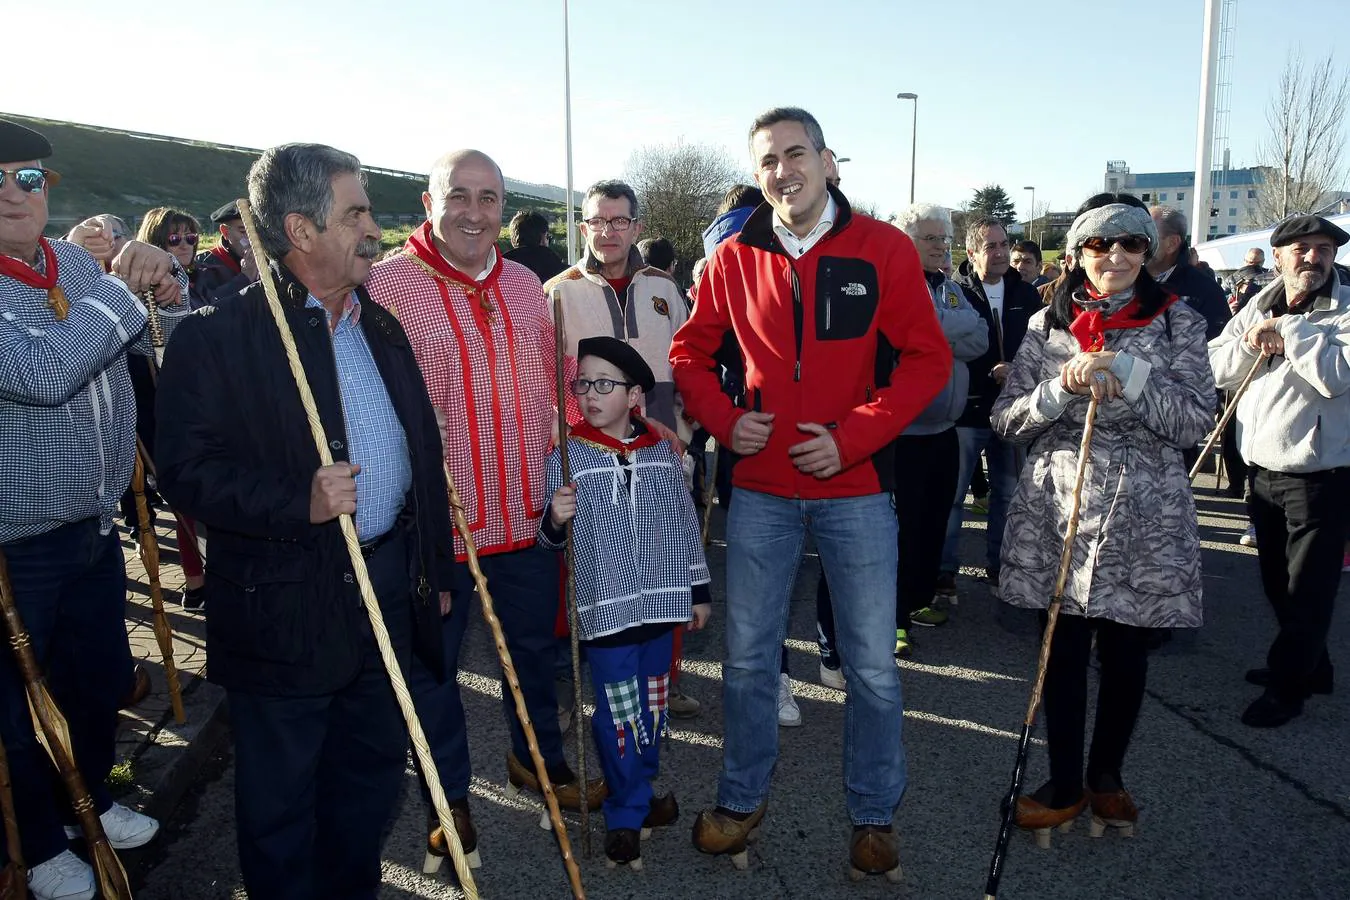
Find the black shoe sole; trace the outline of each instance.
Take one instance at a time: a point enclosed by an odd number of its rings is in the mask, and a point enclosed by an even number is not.
[[[1245,674],[1244,679],[1247,683],[1261,687],[1268,687],[1271,682],[1269,668],[1258,668],[1249,670]],[[1329,680],[1325,683],[1318,683],[1305,690],[1305,696],[1310,696],[1314,694],[1323,695],[1332,695],[1335,682]]]

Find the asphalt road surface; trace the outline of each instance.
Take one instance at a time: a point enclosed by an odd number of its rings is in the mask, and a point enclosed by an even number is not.
[[[702,716],[679,725],[662,748],[662,780],[680,798],[681,820],[644,845],[644,873],[604,868],[602,817],[592,816],[594,856],[581,865],[590,898],[980,898],[1034,667],[1037,637],[1033,617],[1001,607],[969,568],[959,580],[962,595],[949,625],[919,630],[916,656],[902,665],[909,786],[896,821],[905,876],[900,886],[875,877],[854,885],[845,877],[849,827],[843,799],[841,755],[845,695],[818,684],[813,599],[819,560],[809,554],[803,560],[790,613],[791,667],[804,725],[780,731],[780,753],[765,823],[746,872],[691,848],[689,829],[696,811],[713,803],[720,758],[723,546],[710,549],[717,600],[711,627],[686,641],[684,689],[704,702]],[[1123,777],[1142,810],[1135,838],[1088,838],[1085,815],[1071,835],[1055,834],[1052,850],[1040,851],[1025,832],[1014,835],[1001,898],[1350,898],[1350,683],[1310,701],[1303,716],[1281,729],[1260,732],[1240,725],[1239,714],[1259,690],[1243,683],[1244,669],[1261,664],[1274,624],[1260,589],[1254,552],[1235,543],[1245,524],[1240,504],[1205,488],[1197,490],[1205,541],[1206,625],[1171,641],[1151,658],[1148,692]],[[475,771],[472,802],[484,864],[475,877],[483,897],[538,900],[570,896],[554,838],[537,826],[541,804],[504,793],[506,733],[500,708],[498,670],[486,628],[475,612],[460,673]],[[130,861],[141,900],[242,898],[234,841],[233,770],[227,750],[208,768],[155,845]],[[422,876],[424,811],[410,770],[402,805],[384,848],[384,898],[460,898],[449,874]],[[967,522],[963,559],[983,560],[983,518]],[[1350,610],[1341,609],[1332,633],[1332,658],[1345,661]],[[1037,742],[1026,779],[1032,789],[1048,776],[1043,745]]]

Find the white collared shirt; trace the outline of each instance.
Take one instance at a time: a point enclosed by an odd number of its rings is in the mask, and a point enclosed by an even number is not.
[[[833,226],[838,212],[837,205],[832,196],[827,193],[827,202],[816,225],[802,238],[798,238],[781,220],[776,211],[773,215],[773,229],[786,250],[794,258],[800,258],[825,236]]]
[[[497,250],[494,244],[489,250],[489,254],[486,261],[486,267],[473,279],[477,282],[483,282],[491,272],[496,262]],[[470,274],[457,265],[442,253],[441,254],[446,263],[466,275]]]

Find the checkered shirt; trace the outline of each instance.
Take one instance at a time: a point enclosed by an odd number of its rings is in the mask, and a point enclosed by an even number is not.
[[[685,483],[682,463],[667,441],[623,454],[574,439],[569,441],[571,476],[577,488],[577,511],[572,527],[577,605],[581,640],[593,640],[644,624],[688,622],[691,617],[691,585],[710,582],[697,515]],[[548,462],[547,487],[549,498],[562,484],[560,454],[555,450]],[[559,549],[541,529],[538,539],[542,546]]]
[[[404,252],[374,266],[366,286],[372,297],[397,316],[409,338],[433,404],[448,420],[448,461],[479,554],[488,555],[532,546],[548,495],[544,491],[544,468],[556,420],[555,331],[538,278],[524,266],[508,261],[475,290],[481,297],[472,299],[462,283],[444,278]],[[580,419],[573,396],[568,392],[569,422]],[[567,358],[564,377],[569,383],[575,376],[575,359]],[[454,535],[457,559],[467,558],[461,536]],[[482,299],[492,304],[492,316],[481,315]]]
[[[361,309],[359,300],[354,293],[349,296],[332,337],[345,423],[350,462],[362,468],[356,477],[357,495],[355,521],[361,541],[369,541],[381,536],[393,526],[402,509],[412,482],[411,462],[405,433],[359,323]],[[310,294],[305,304],[307,308],[325,309],[319,300]],[[331,325],[331,312],[325,314]]]
[[[114,511],[130,483],[135,451],[136,405],[125,359],[126,351],[151,354],[144,305],[79,246],[53,239],[59,284],[70,304],[67,318],[59,321],[48,303],[47,292],[0,276],[0,545],[50,531],[65,524],[98,516],[104,533],[111,530]],[[186,301],[187,275],[180,272],[181,305],[159,310],[166,337],[189,311]]]

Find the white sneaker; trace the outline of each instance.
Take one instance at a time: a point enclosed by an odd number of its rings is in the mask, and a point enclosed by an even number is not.
[[[828,667],[822,662],[819,667],[819,679],[822,685],[838,690],[842,691],[846,690],[846,681],[841,669],[832,669]]]
[[[1243,546],[1250,547],[1257,547],[1257,540],[1254,525],[1249,524],[1238,542]]]
[[[158,831],[159,824],[155,819],[136,812],[118,803],[114,802],[110,808],[99,817],[111,847],[116,850],[134,849],[144,845],[154,838]],[[68,838],[72,840],[82,838],[81,828],[69,826],[65,830]]]
[[[799,727],[802,723],[801,711],[792,695],[789,675],[780,672],[778,684],[777,703],[778,725],[786,727]]]
[[[29,890],[37,900],[92,900],[96,893],[96,884],[92,868],[72,852],[67,850],[49,860],[32,868],[27,876]]]

